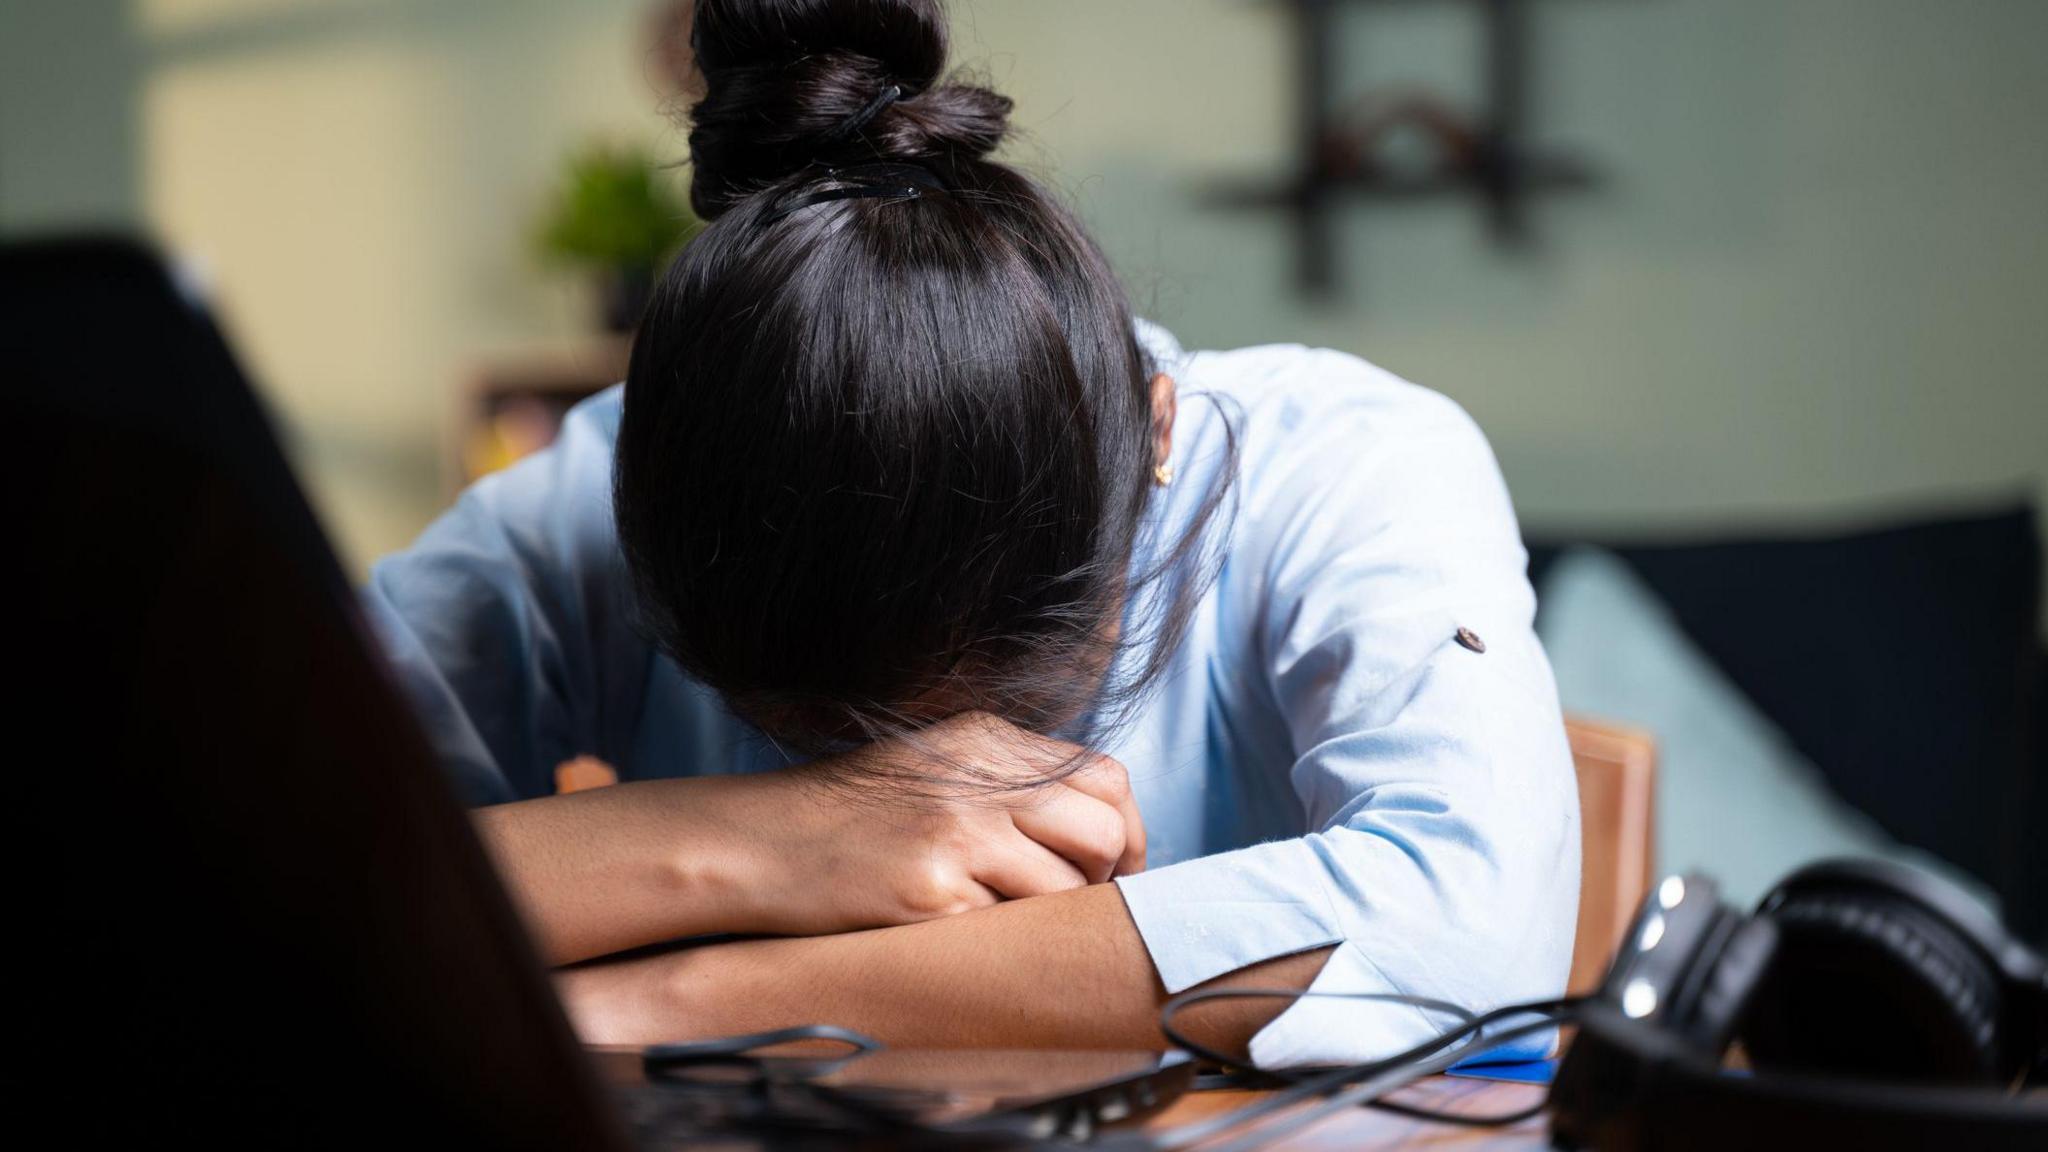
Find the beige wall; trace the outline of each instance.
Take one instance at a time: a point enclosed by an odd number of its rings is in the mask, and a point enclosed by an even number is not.
[[[0,42],[0,75],[32,53],[16,29],[69,49],[71,66],[43,68],[33,81],[39,99],[98,110],[115,69],[87,45],[124,44],[124,99],[100,120],[130,127],[74,135],[64,148],[85,157],[25,185],[7,174],[47,166],[57,132],[28,133],[33,116],[0,117],[0,227],[139,217],[209,280],[238,346],[285,419],[318,501],[355,569],[408,541],[437,510],[444,495],[443,438],[451,389],[480,358],[575,343],[589,311],[579,285],[536,265],[525,239],[563,153],[591,137],[641,141],[681,156],[682,138],[660,114],[643,63],[639,3],[580,0],[164,0],[111,4],[7,6]],[[103,194],[94,166],[132,169],[134,189],[123,199]]]
[[[1079,199],[1146,309],[1201,345],[1300,340],[1357,350],[1463,401],[1491,432],[1530,525],[1681,529],[1721,523],[1837,524],[1894,509],[2040,493],[2048,438],[2048,84],[2048,4],[2019,0],[1547,0],[1536,19],[1541,134],[1592,153],[1610,174],[1602,190],[1541,208],[1541,251],[1517,258],[1492,250],[1468,204],[1347,208],[1339,232],[1346,296],[1311,306],[1291,295],[1288,232],[1277,217],[1204,209],[1195,195],[1208,177],[1278,165],[1291,141],[1289,59],[1280,7],[1240,0],[958,0],[958,51],[1019,100],[1017,159],[1042,169]],[[680,155],[682,138],[655,113],[633,0],[154,0],[134,5],[5,5],[0,71],[0,227],[89,215],[142,217],[211,272],[237,337],[289,419],[331,520],[356,564],[409,538],[439,502],[438,448],[448,389],[479,355],[573,340],[585,311],[574,287],[531,263],[524,230],[562,152],[592,134],[645,141]],[[1469,84],[1471,15],[1463,5],[1362,5],[1343,32],[1348,78]]]
[[[317,480],[330,519],[357,565],[408,540],[436,509],[443,492],[442,437],[450,390],[480,356],[573,341],[584,313],[572,285],[536,266],[524,241],[562,153],[589,136],[643,139],[679,153],[681,143],[658,113],[640,69],[636,4],[501,2],[259,4],[151,2],[144,49],[152,64],[142,104],[146,209],[165,237],[208,266],[242,344],[301,435],[302,458]]]
[[[1083,198],[1140,296],[1188,337],[1209,345],[1293,339],[1354,349],[1458,398],[1489,428],[1531,524],[1678,528],[1719,523],[1851,521],[1894,507],[2036,495],[2048,470],[2048,108],[2048,5],[2024,0],[1549,0],[1536,17],[1540,135],[1590,152],[1609,172],[1605,188],[1540,210],[1541,251],[1521,259],[1495,251],[1468,204],[1349,207],[1338,232],[1348,294],[1335,305],[1305,306],[1288,294],[1290,240],[1276,216],[1204,210],[1189,193],[1208,175],[1270,165],[1290,140],[1282,24],[1267,4],[977,0],[961,26],[1023,103],[1023,117]],[[1365,6],[1345,23],[1344,59],[1352,82],[1469,77],[1473,26],[1458,5]]]

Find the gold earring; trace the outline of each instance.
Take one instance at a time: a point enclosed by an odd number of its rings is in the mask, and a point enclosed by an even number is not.
[[[1156,485],[1163,488],[1171,485],[1175,476],[1175,471],[1171,463],[1162,463],[1155,466],[1153,475]]]

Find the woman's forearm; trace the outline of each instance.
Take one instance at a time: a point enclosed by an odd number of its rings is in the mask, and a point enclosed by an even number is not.
[[[1144,865],[1144,831],[1121,764],[1092,755],[1074,768],[1079,749],[979,713],[964,713],[929,727],[918,742],[884,740],[814,765],[765,772],[631,783],[480,810],[475,824],[550,963],[564,964],[682,938],[716,933],[813,936],[947,917],[971,908],[1069,889]],[[1020,786],[993,797],[982,783],[953,787],[960,763],[1012,774]],[[923,776],[931,793],[890,799],[886,789],[850,786],[864,775],[878,781]],[[1055,766],[1067,769],[1055,782],[1042,779]]]
[[[1165,993],[1117,887],[1105,884],[1009,903],[919,924],[820,938],[744,941],[588,966],[557,974],[558,987],[582,1037],[592,1043],[644,1043],[734,1034],[807,1023],[829,1023],[854,1028],[897,1046],[1157,1048],[1164,1044],[1156,1022]],[[1242,1051],[1253,1034],[1286,1006],[1283,1001],[1246,1000],[1204,1006],[1186,1018],[1195,1037],[1225,1050]],[[1306,989],[1322,967],[1327,948],[1273,960],[1220,978],[1216,984]]]
[[[715,777],[640,782],[486,808],[476,811],[473,822],[549,963],[561,964],[695,935],[760,930],[747,898],[758,889],[758,838],[735,813],[738,789],[759,786],[739,777]]]

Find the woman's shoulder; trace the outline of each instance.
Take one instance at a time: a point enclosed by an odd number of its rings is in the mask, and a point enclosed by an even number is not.
[[[1141,325],[1141,335],[1158,369],[1174,377],[1181,397],[1178,442],[1184,438],[1192,457],[1210,457],[1226,440],[1233,447],[1239,480],[1249,501],[1297,490],[1297,481],[1397,468],[1409,473],[1476,469],[1491,476],[1495,469],[1492,453],[1475,421],[1453,400],[1350,352],[1295,344],[1269,344],[1226,350],[1188,351],[1157,325]]]
[[[464,502],[474,501],[494,512],[517,519],[530,519],[550,513],[566,503],[579,515],[587,515],[595,504],[609,505],[610,475],[622,411],[623,385],[613,385],[578,402],[565,414],[551,443],[545,448],[501,470],[482,477],[463,495]]]
[[[1227,399],[1242,415],[1243,432],[1251,436],[1279,433],[1290,437],[1311,431],[1326,422],[1354,431],[1367,427],[1387,431],[1424,425],[1469,424],[1462,407],[1443,394],[1413,382],[1362,357],[1345,351],[1294,344],[1278,344],[1193,353],[1187,360],[1187,384],[1196,394],[1211,393]]]
[[[609,450],[615,446],[623,407],[624,383],[618,383],[605,388],[581,400],[572,407],[563,419],[561,436],[585,437]]]
[[[1491,448],[1475,421],[1453,400],[1348,352],[1285,343],[1221,351],[1181,352],[1176,361],[1180,400],[1174,447],[1177,470],[1193,479],[1185,493],[1176,477],[1170,501],[1183,517],[1222,482],[1232,513],[1221,521],[1226,551],[1215,592],[1231,608],[1220,617],[1253,623],[1319,589],[1340,598],[1427,599],[1437,596],[1455,568],[1510,574],[1519,582],[1524,560],[1510,496]]]
[[[621,408],[621,388],[614,386],[577,403],[565,416],[551,445],[475,482],[407,548],[378,562],[372,580],[391,592],[459,600],[475,583],[508,582],[525,585],[531,594],[559,602],[586,600],[622,579],[611,513],[610,476]]]

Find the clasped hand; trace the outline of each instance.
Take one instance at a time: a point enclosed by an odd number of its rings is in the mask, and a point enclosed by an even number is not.
[[[986,713],[965,713],[906,737],[867,745],[828,760],[752,777],[743,803],[762,838],[750,871],[756,931],[787,935],[813,935],[918,922],[1000,902],[1076,888],[1145,868],[1145,830],[1123,766],[1111,758],[1027,731]]]

